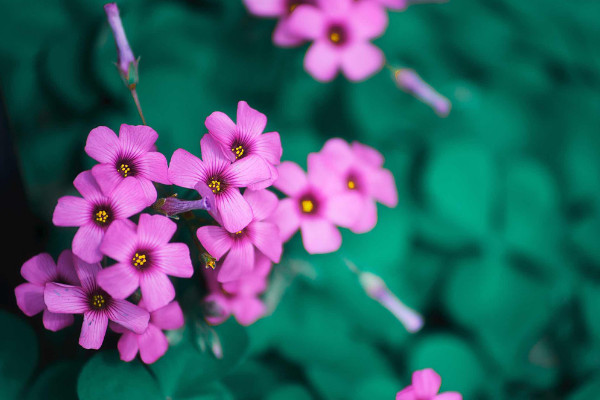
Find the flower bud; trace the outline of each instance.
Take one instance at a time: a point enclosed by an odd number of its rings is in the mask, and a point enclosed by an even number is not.
[[[414,70],[402,68],[394,71],[394,78],[398,86],[405,91],[411,94],[421,101],[433,108],[436,113],[440,116],[445,117],[449,114],[451,107],[450,101],[445,97],[437,92],[420,77]]]
[[[117,66],[119,70],[120,74],[126,85],[130,90],[135,89],[138,82],[138,61],[134,56],[129,44],[123,27],[118,8],[116,3],[107,3],[104,7],[116,44],[118,53],[118,61]]]
[[[194,210],[204,210],[209,211],[213,208],[208,198],[204,198],[197,200],[188,201],[178,199],[175,195],[170,197],[158,199],[152,206],[155,210],[170,218],[178,219],[177,215]]]

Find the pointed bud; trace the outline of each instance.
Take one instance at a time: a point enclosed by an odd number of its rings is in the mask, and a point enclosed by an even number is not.
[[[197,200],[188,201],[186,200],[180,200],[174,195],[170,197],[158,199],[152,206],[156,211],[161,213],[168,217],[178,219],[177,215],[194,210],[204,210],[209,211],[213,208],[208,198],[204,198]]]
[[[118,61],[117,66],[121,76],[129,90],[134,90],[138,82],[138,61],[134,56],[127,39],[120,16],[119,10],[116,3],[107,3],[104,7],[116,44],[118,53]]]
[[[216,265],[216,258],[213,257],[209,254],[205,252],[200,255],[200,258],[204,265],[206,269],[210,268],[215,271]]]
[[[416,72],[410,69],[402,68],[394,70],[394,79],[399,87],[417,98],[434,109],[437,114],[442,117],[446,117],[449,113],[451,108],[451,103],[447,98],[440,94],[424,81],[422,79]]]

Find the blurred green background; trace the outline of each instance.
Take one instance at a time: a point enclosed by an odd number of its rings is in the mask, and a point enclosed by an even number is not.
[[[410,6],[406,12],[390,13],[388,31],[376,41],[392,65],[411,67],[454,103],[446,120],[395,87],[388,70],[355,85],[340,77],[330,84],[317,83],[301,68],[305,48],[279,49],[270,42],[275,22],[250,16],[238,0],[125,0],[118,2],[131,46],[141,60],[138,92],[148,124],[159,132],[158,148],[168,157],[180,146],[197,155],[206,116],[217,109],[233,116],[240,99],[269,116],[267,129],[281,132],[284,158],[305,166],[307,153],[318,151],[329,137],[360,141],[381,150],[396,179],[401,203],[394,209],[379,207],[379,223],[374,230],[361,236],[345,231],[341,251],[325,256],[308,256],[297,237],[286,245],[283,263],[275,267],[268,303],[276,306],[274,313],[246,329],[231,320],[217,330],[226,354],[221,362],[182,343],[151,368],[116,361],[116,335],[108,335],[103,350],[97,353],[78,348],[79,323],[58,334],[43,330],[40,316],[28,319],[16,307],[13,288],[22,281],[18,271],[24,260],[43,250],[57,254],[69,245],[75,230],[52,228],[51,216],[58,197],[73,193],[72,179],[93,163],[83,150],[88,131],[101,124],[117,130],[121,123],[140,124],[138,114],[115,68],[116,52],[100,0],[0,1],[0,85],[9,134],[4,140],[8,163],[2,174],[22,178],[2,187],[5,228],[9,234],[0,281],[0,399],[30,399],[83,399],[348,399],[355,400],[390,399],[409,382],[411,371],[430,366],[443,377],[442,390],[462,391],[465,399],[600,399],[600,59],[600,3],[596,0],[481,0]],[[390,313],[365,295],[355,276],[344,266],[343,257],[382,277],[398,297],[424,315],[427,324],[419,334],[409,334]]]

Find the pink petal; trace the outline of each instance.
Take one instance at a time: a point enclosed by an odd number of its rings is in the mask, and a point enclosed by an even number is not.
[[[133,304],[126,300],[114,299],[113,297],[110,307],[107,311],[110,320],[138,334],[143,333],[147,328],[150,316],[149,312]]]
[[[417,398],[433,398],[438,392],[440,388],[441,384],[441,377],[431,368],[425,369],[413,372],[412,379],[412,385],[414,388]]]
[[[174,299],[175,295],[175,290],[169,278],[164,273],[156,271],[152,272],[148,271],[142,275],[140,279],[140,285],[142,294],[147,310],[152,312],[166,305]]]
[[[249,297],[247,298],[243,298],[232,302],[232,313],[240,324],[246,326],[250,325],[257,321],[260,318],[265,315],[266,311],[266,307],[263,302],[259,299],[254,297]]]
[[[198,182],[204,180],[204,166],[202,160],[183,149],[177,149],[172,156],[168,172],[169,180],[175,185],[186,188],[193,189]]]
[[[388,169],[380,169],[370,173],[368,185],[369,189],[368,191],[371,196],[381,203],[389,207],[395,207],[398,202],[398,194],[393,174]]]
[[[53,313],[46,309],[43,314],[43,323],[45,328],[51,331],[55,332],[60,330],[66,327],[71,325],[74,321],[73,315],[69,314],[65,314]]]
[[[238,101],[237,116],[236,122],[238,134],[243,138],[254,138],[260,135],[265,129],[267,121],[267,117],[262,113],[252,108],[244,101]]]
[[[140,277],[135,269],[130,265],[123,263],[116,263],[118,264],[105,268],[98,272],[97,279],[98,285],[114,298],[120,299],[124,299],[130,296],[139,286]]]
[[[71,250],[63,250],[59,256],[57,263],[57,274],[59,278],[65,281],[65,283],[77,286],[80,285],[79,279],[75,271],[74,264],[74,256]]]
[[[334,79],[342,63],[342,55],[338,50],[328,43],[324,41],[315,41],[310,47],[307,52],[304,59],[304,67],[308,73],[312,75],[317,81],[327,82]]]
[[[369,40],[377,37],[383,34],[387,28],[388,18],[385,8],[373,2],[368,1],[364,2],[354,3],[350,15],[350,23],[352,27],[352,32],[360,39],[364,39]]]
[[[146,178],[142,177],[134,177],[140,185],[141,190],[146,200],[145,202],[146,206],[151,206],[157,199],[157,191],[152,181]]]
[[[404,389],[396,394],[396,400],[418,400],[413,387],[409,386]]]
[[[286,26],[290,33],[303,39],[311,40],[315,40],[322,37],[325,33],[326,21],[322,12],[319,8],[309,5],[299,5],[287,19]]]
[[[166,338],[162,331],[154,325],[150,324],[145,332],[138,337],[138,341],[140,354],[140,357],[144,363],[149,364],[153,363],[165,354],[168,348],[168,343]]]
[[[119,150],[121,149],[121,144],[116,134],[110,129],[104,126],[100,126],[91,130],[88,136],[85,147],[85,152],[92,158],[101,163],[111,163],[117,158]]]
[[[287,198],[280,201],[278,207],[274,213],[269,219],[269,220],[274,222],[279,228],[281,238],[284,242],[288,241],[299,228],[300,226],[300,219],[296,199]]]
[[[123,361],[129,362],[134,359],[138,351],[138,335],[130,331],[125,331],[120,338],[117,345],[120,355],[120,359]]]
[[[140,246],[153,248],[168,243],[176,232],[178,225],[167,217],[160,215],[141,214],[139,219],[137,231]]]
[[[225,229],[230,232],[236,232],[241,230],[249,224],[253,216],[251,208],[236,188],[229,188],[227,191],[216,197],[216,206],[221,218]]]
[[[142,176],[152,181],[167,185],[171,185],[168,175],[168,167],[166,157],[162,153],[150,151],[140,156],[137,161],[139,165],[140,170],[143,171]]]
[[[282,240],[280,236],[278,227],[274,223],[255,221],[250,224],[246,229],[248,237],[253,244],[266,256],[275,263],[279,263],[281,258],[282,250]]]
[[[255,183],[251,183],[247,185],[247,188],[252,191],[261,190],[265,189],[273,185],[273,183],[277,180],[278,176],[278,172],[275,166],[267,161],[263,159],[269,171],[269,178]]]
[[[277,46],[282,47],[295,47],[301,45],[305,40],[297,36],[290,31],[288,25],[288,17],[283,17],[278,22],[273,33],[273,41]]]
[[[218,325],[222,323],[228,319],[231,313],[228,299],[221,293],[212,293],[205,297],[203,302],[206,307],[211,311],[206,313],[205,314],[205,318],[208,323],[212,325]]]
[[[340,138],[332,138],[327,141],[319,153],[323,156],[336,171],[347,173],[348,170],[355,161],[355,156],[349,144],[344,140]]]
[[[43,285],[47,282],[55,280],[57,277],[57,269],[53,258],[47,253],[41,253],[31,258],[24,263],[21,268],[21,275],[29,282],[34,283],[39,285]]]
[[[355,141],[356,142],[352,142],[352,150],[356,158],[364,161],[368,164],[374,167],[381,167],[384,162],[384,158],[381,153],[373,148],[363,144]]]
[[[64,196],[59,199],[54,211],[52,221],[55,226],[71,227],[84,225],[90,221],[93,207],[88,201],[80,197],[68,196]]]
[[[294,196],[305,190],[308,183],[305,172],[301,169],[299,165],[293,162],[285,161],[280,164],[277,168],[279,175],[278,179],[274,183],[273,185],[288,196]]]
[[[287,12],[286,5],[286,0],[243,0],[244,4],[247,8],[249,12],[257,16],[264,17],[277,17],[282,15]]]
[[[375,203],[372,199],[363,198],[363,203],[361,208],[361,212],[358,218],[354,224],[349,228],[355,233],[365,233],[373,229],[377,222],[377,208]]]
[[[278,198],[274,193],[267,190],[263,190],[251,191],[247,190],[243,196],[246,200],[252,209],[254,221],[260,221],[264,220],[273,214],[277,207],[279,202]]]
[[[212,113],[205,121],[205,125],[209,133],[217,143],[219,143],[226,157],[233,161],[235,160],[235,156],[231,149],[231,147],[236,139],[237,127],[235,123],[224,113],[218,111]]]
[[[233,244],[233,240],[229,232],[218,226],[209,226],[211,225],[198,228],[197,232],[197,236],[200,242],[210,255],[218,260],[230,249]]]
[[[245,187],[251,184],[256,183],[270,179],[271,173],[267,162],[263,159],[255,155],[251,155],[240,159],[232,164],[228,169],[228,173],[230,176],[230,185],[237,187]]]
[[[380,49],[369,42],[360,42],[352,45],[343,52],[341,63],[342,69],[347,78],[352,81],[360,81],[365,79],[377,72],[383,67],[385,60],[383,53]]]
[[[90,170],[82,172],[78,174],[73,183],[75,187],[78,191],[85,199],[89,201],[96,202],[104,200],[105,196]]]
[[[324,192],[333,194],[346,191],[346,185],[347,185],[345,172],[341,172],[332,167],[332,163],[327,154],[315,153],[310,153],[307,158],[308,181],[317,187],[322,188]]]
[[[188,278],[193,275],[194,271],[190,256],[190,252],[186,243],[169,243],[161,246],[154,251],[153,255],[156,259],[155,264],[158,269],[164,273],[175,277]]]
[[[89,307],[87,296],[83,289],[80,287],[73,286],[54,283],[48,283],[44,290],[44,301],[48,310],[54,313],[81,314],[87,311]]]
[[[146,207],[148,203],[146,195],[137,179],[133,177],[127,177],[118,185],[115,188],[110,194],[115,219],[128,218],[140,212]]]
[[[261,135],[255,139],[252,145],[252,152],[257,155],[261,157],[270,163],[275,165],[279,164],[282,154],[282,147],[279,132],[269,132]]]
[[[344,191],[331,196],[328,200],[326,204],[325,214],[330,221],[339,226],[346,227],[352,227],[358,221],[361,216],[362,208],[364,204],[364,197],[354,191]]]
[[[107,229],[100,247],[101,252],[115,260],[122,261],[128,261],[137,244],[137,239],[136,231],[131,228],[131,225],[123,220],[116,220]]]
[[[175,330],[181,328],[184,324],[184,316],[181,307],[177,301],[174,301],[159,309],[158,309],[151,313],[151,323],[161,329],[166,330]]]
[[[103,313],[92,311],[85,312],[79,342],[82,347],[88,349],[99,349],[102,345],[108,325],[108,317]]]
[[[352,0],[317,0],[317,3],[320,9],[321,9],[325,12],[330,15],[334,15],[338,16],[346,14],[349,10],[352,5]]]
[[[82,288],[88,291],[94,290],[97,286],[96,281],[96,277],[99,271],[102,269],[99,263],[88,263],[78,257],[74,259],[75,269],[82,286]]]
[[[237,279],[245,273],[252,270],[254,266],[254,248],[251,242],[248,240],[241,239],[234,242],[231,249],[225,258],[219,269],[219,272],[217,278],[219,282],[225,282],[235,280]]]
[[[158,135],[156,131],[148,126],[142,125],[132,126],[134,125],[121,124],[119,132],[119,138],[122,144],[124,153],[130,156],[136,156],[152,150],[157,139],[158,139]]]
[[[229,164],[231,160],[223,154],[223,151],[220,144],[209,134],[205,134],[200,141],[202,161],[213,168],[220,168]]]
[[[118,184],[122,182],[123,178],[115,167],[113,163],[107,163],[103,164],[98,164],[93,167],[91,171],[94,178],[104,193],[110,193]]]
[[[332,223],[324,219],[318,218],[306,218],[302,220],[301,225],[302,240],[306,251],[310,254],[321,254],[333,252],[339,249],[341,245],[342,239],[340,232]]]
[[[445,392],[440,394],[439,394],[432,400],[463,400],[463,398],[461,394],[457,392]]]
[[[33,316],[45,309],[44,294],[44,286],[30,283],[24,283],[19,285],[15,289],[15,293],[17,304],[23,313],[28,316]]]
[[[104,230],[92,222],[89,222],[78,229],[74,237],[72,244],[72,249],[74,254],[87,262],[92,263],[98,262],[102,260],[102,254],[100,251],[100,245],[104,236]]]

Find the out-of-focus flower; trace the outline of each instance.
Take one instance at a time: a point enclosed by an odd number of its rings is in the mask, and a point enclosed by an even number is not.
[[[48,253],[42,253],[35,256],[24,263],[21,269],[21,276],[26,279],[27,283],[21,284],[15,288],[15,293],[18,307],[28,316],[34,316],[43,310],[43,323],[45,328],[52,331],[57,331],[72,324],[74,319],[72,315],[54,313],[48,310],[44,301],[44,288],[48,282],[53,282],[74,285],[79,285],[79,280],[75,272],[73,264],[73,253],[69,250],[64,250],[59,256],[57,265]]]
[[[361,0],[364,1],[371,1],[379,4],[391,10],[399,11],[404,10],[407,8],[410,2],[409,0]]]
[[[253,191],[247,190],[243,196],[250,206],[253,214],[252,221],[243,229],[232,234],[220,226],[202,226],[197,231],[197,236],[200,242],[209,253],[218,260],[226,256],[219,267],[218,282],[226,282],[238,279],[244,274],[254,270],[255,248],[277,264],[280,260],[282,251],[282,242],[277,225],[264,220],[270,217],[277,207],[278,200],[275,194],[266,190]]]
[[[53,223],[57,226],[80,227],[73,238],[72,249],[74,254],[89,263],[99,262],[103,256],[99,248],[107,228],[116,221],[122,220],[132,225],[134,224],[127,219],[143,210],[147,204],[147,199],[138,180],[132,177],[127,177],[110,192],[103,192],[90,171],[83,171],[74,179],[74,186],[83,197],[64,196],[59,199],[53,214]]]
[[[394,71],[394,78],[397,84],[400,88],[413,95],[421,101],[428,105],[440,116],[444,117],[449,114],[451,107],[450,101],[436,91],[419,76],[414,70],[403,68]]]
[[[305,56],[304,65],[307,71],[316,79],[320,81],[331,81],[336,75],[340,68],[347,78],[353,81],[360,81],[370,76],[382,68],[385,61],[383,52],[369,41],[383,34],[387,26],[388,18],[384,8],[375,2],[356,2],[352,0],[318,0],[317,6],[307,5],[298,5],[290,16],[287,23],[288,30],[299,38],[314,41]]]
[[[356,142],[351,146],[341,138],[335,138],[327,141],[319,153],[310,154],[308,158],[309,171],[312,168],[324,169],[329,168],[330,173],[325,176],[326,181],[320,182],[333,193],[337,192],[344,193],[355,193],[359,195],[360,202],[348,205],[358,208],[355,214],[359,216],[355,222],[350,226],[351,230],[357,233],[363,233],[372,229],[377,221],[377,210],[375,202],[379,201],[389,207],[396,206],[398,199],[394,178],[390,171],[383,168],[383,156],[374,149]]]
[[[108,21],[114,36],[118,53],[118,61],[117,65],[121,76],[125,83],[130,89],[134,89],[138,82],[138,61],[134,56],[127,39],[120,16],[119,10],[116,3],[109,3],[104,5],[104,7]]]
[[[421,370],[415,371],[412,376],[412,384],[396,394],[396,400],[462,400],[462,395],[457,392],[446,392],[439,394],[438,393],[441,386],[441,377],[432,369],[428,368]]]
[[[250,206],[241,194],[239,188],[246,187],[270,179],[271,175],[269,167],[262,158],[252,154],[233,163],[225,157],[220,147],[210,135],[206,134],[201,140],[202,160],[183,149],[176,150],[172,156],[169,168],[169,178],[172,183],[179,186],[198,190],[202,196],[201,187],[197,184],[202,183],[202,187],[207,187],[214,193],[216,210],[210,212],[214,214],[218,213],[227,232],[238,232],[247,226],[252,220],[252,211]]]
[[[175,288],[167,275],[188,278],[194,274],[188,246],[184,243],[169,243],[178,226],[166,217],[159,215],[142,214],[139,219],[139,223],[136,229],[125,223],[117,221],[108,229],[101,245],[102,252],[118,262],[116,264],[104,269],[98,273],[98,285],[114,298],[125,299],[140,286],[146,310],[153,311],[166,305],[175,298]]]
[[[273,185],[289,197],[280,201],[277,209],[271,219],[278,225],[283,241],[287,241],[300,228],[304,247],[311,254],[335,252],[340,246],[342,239],[339,231],[336,226],[348,227],[353,226],[359,216],[357,204],[361,204],[363,199],[355,192],[339,192],[327,184],[332,178],[331,170],[322,163],[309,165],[308,176],[296,163],[285,161],[278,166],[279,178]]]
[[[75,286],[56,283],[47,283],[44,292],[44,300],[50,312],[65,314],[83,314],[84,316],[79,342],[82,347],[89,349],[99,349],[103,342],[109,320],[119,324],[128,329],[140,334],[146,330],[150,316],[147,311],[127,301],[114,298],[99,287],[96,281],[97,275],[101,268],[99,263],[89,264],[74,256],[75,270],[82,286]]]
[[[205,124],[210,134],[220,146],[226,157],[234,162],[254,154],[266,161],[271,173],[270,179],[249,185],[249,189],[262,189],[270,186],[277,178],[277,171],[275,167],[280,163],[282,148],[279,133],[275,132],[263,133],[267,122],[267,117],[263,114],[252,108],[244,100],[238,103],[236,124],[227,115],[221,112],[214,112],[206,119]]]
[[[168,348],[168,342],[163,330],[175,330],[181,328],[184,324],[184,316],[178,301],[174,301],[150,313],[150,318],[147,329],[141,334],[128,330],[117,324],[111,324],[111,329],[118,333],[123,333],[118,342],[118,348],[121,360],[129,362],[133,360],[139,351],[141,360],[147,364],[152,364],[165,354]],[[137,305],[142,308],[146,309],[143,299]]]
[[[88,155],[100,163],[92,168],[92,173],[102,190],[107,193],[111,191],[122,181],[128,177],[134,177],[140,184],[148,200],[146,204],[150,205],[155,202],[157,197],[157,192],[153,182],[169,185],[167,160],[164,155],[154,150],[154,145],[158,137],[157,132],[147,126],[136,126],[121,124],[118,137],[112,130],[104,126],[97,127],[91,131],[87,139],[85,150]]]

